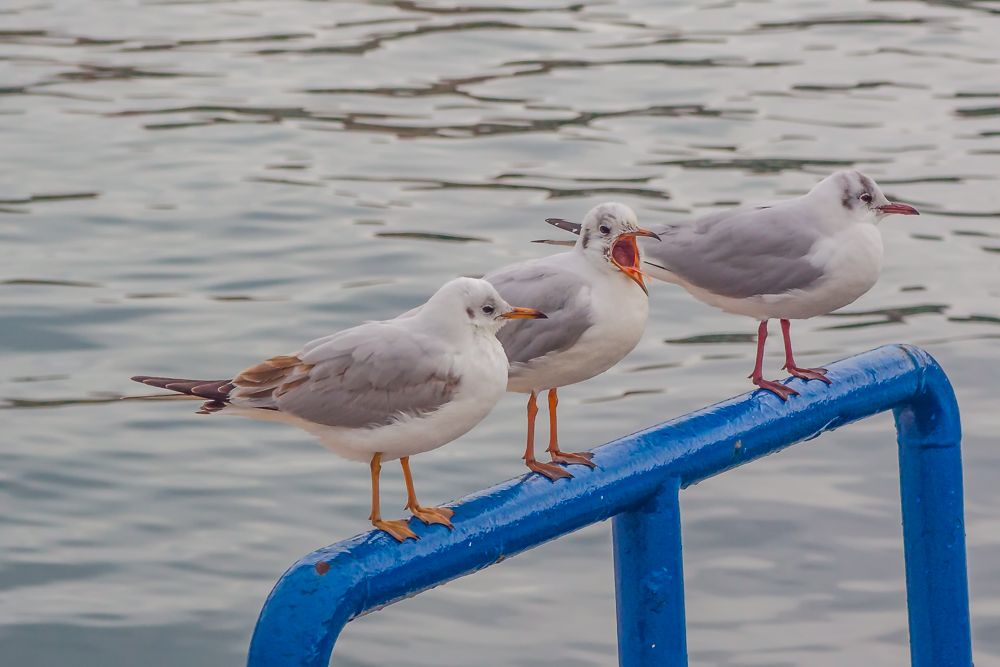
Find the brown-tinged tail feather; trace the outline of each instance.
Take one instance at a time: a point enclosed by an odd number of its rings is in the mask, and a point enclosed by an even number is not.
[[[234,387],[230,380],[195,380],[147,376],[133,376],[132,380],[139,383],[172,391],[179,393],[208,399],[221,402],[228,402],[229,393]]]

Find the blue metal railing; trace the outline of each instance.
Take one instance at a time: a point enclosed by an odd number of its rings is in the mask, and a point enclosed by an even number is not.
[[[538,475],[527,474],[455,502],[454,531],[410,521],[421,541],[400,543],[375,530],[312,553],[293,565],[281,578],[263,606],[249,650],[249,667],[327,667],[336,638],[348,621],[598,521],[613,518],[620,666],[626,667],[687,665],[678,489],[837,427],[892,409],[898,434],[911,657],[913,667],[968,667],[972,665],[964,530],[959,411],[950,383],[938,364],[924,351],[910,346],[886,346],[827,366],[832,386],[817,382],[789,381],[802,395],[784,403],[768,392],[756,391],[664,423],[593,450],[598,469],[574,468],[575,479],[554,484]]]

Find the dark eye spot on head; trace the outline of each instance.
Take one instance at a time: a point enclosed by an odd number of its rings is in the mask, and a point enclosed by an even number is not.
[[[494,310],[494,306],[487,304],[483,306],[482,310],[485,314],[489,315],[493,313],[495,309]]]
[[[469,318],[473,318],[474,316],[474,312],[472,308],[467,308],[467,314]]]
[[[860,195],[860,200],[866,203],[870,203],[873,201],[873,197],[870,193],[866,192]]]
[[[582,231],[581,244],[583,248],[587,248],[589,243],[589,232],[586,228]]]

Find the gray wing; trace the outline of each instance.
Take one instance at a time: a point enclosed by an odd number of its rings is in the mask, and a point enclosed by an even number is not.
[[[743,298],[806,288],[822,276],[822,270],[809,262],[809,254],[821,236],[797,217],[793,207],[739,207],[707,216],[688,224],[652,227],[662,237],[662,242],[641,239],[646,262],[670,271],[688,283],[726,297]]]
[[[592,324],[590,313],[590,289],[573,274],[555,267],[533,262],[526,262],[505,267],[486,275],[484,279],[493,284],[503,299],[513,306],[534,308],[546,314],[547,319],[517,319],[506,324],[497,335],[504,348],[510,363],[524,363],[547,354],[563,351],[572,347]]]
[[[415,416],[433,411],[450,401],[461,381],[452,365],[453,356],[439,340],[387,322],[372,322],[324,339],[321,344],[309,347],[301,356],[300,377],[290,377],[277,393],[277,405],[282,411],[320,424],[355,428],[388,424],[401,416]]]

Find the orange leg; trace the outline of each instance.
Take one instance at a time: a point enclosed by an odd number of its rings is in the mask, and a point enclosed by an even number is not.
[[[402,457],[400,460],[403,471],[407,489],[408,501],[406,506],[413,514],[417,518],[426,525],[435,524],[446,525],[449,529],[454,528],[448,519],[454,515],[454,511],[446,508],[424,508],[419,505],[415,493],[409,466],[409,457]]]
[[[534,453],[534,433],[535,419],[538,411],[536,403],[536,394],[532,392],[529,399],[527,409],[528,418],[526,451],[523,457],[528,468],[533,471],[543,475],[552,481],[562,478],[573,478],[571,474],[554,464],[543,463],[536,461]]]
[[[597,467],[590,460],[593,456],[591,452],[566,453],[559,450],[557,435],[557,415],[556,411],[558,403],[557,390],[554,388],[549,390],[548,395],[549,418],[550,424],[550,440],[548,449],[551,459],[554,463],[587,465],[592,468]]]
[[[382,453],[376,453],[373,457],[371,463],[372,497],[372,511],[370,517],[372,525],[390,535],[398,541],[403,543],[407,538],[420,539],[408,528],[406,520],[382,521],[380,514],[379,491],[379,477],[381,469],[380,461]]]

